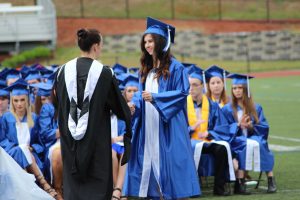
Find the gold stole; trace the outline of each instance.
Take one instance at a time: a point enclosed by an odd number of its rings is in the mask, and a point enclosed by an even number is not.
[[[223,101],[222,102],[222,99],[220,103],[216,101],[216,100],[213,96],[211,97],[212,101],[217,102],[220,108],[221,108],[225,105]]]
[[[201,117],[205,122],[201,124],[200,123],[200,127],[198,126],[195,130],[191,137],[193,139],[206,141],[210,141],[207,139],[199,138],[198,134],[206,132],[208,127],[209,109],[209,101],[205,94],[202,97],[202,102]],[[187,105],[188,121],[190,126],[194,126],[198,120],[197,117],[196,112],[194,107],[194,103],[192,99],[191,95],[188,95],[187,100]]]

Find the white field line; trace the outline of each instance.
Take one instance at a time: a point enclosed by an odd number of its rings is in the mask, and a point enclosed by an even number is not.
[[[300,139],[296,138],[285,137],[273,135],[271,135],[268,137],[275,139],[281,139],[286,141],[299,142],[300,142]]]
[[[269,147],[271,150],[283,152],[296,151],[300,151],[300,146],[285,146],[281,145],[269,144]]]

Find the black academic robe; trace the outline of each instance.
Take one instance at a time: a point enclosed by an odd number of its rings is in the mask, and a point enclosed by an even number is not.
[[[110,111],[112,110],[118,117],[126,122],[126,133],[124,137],[125,150],[122,162],[124,165],[128,160],[130,153],[131,127],[131,120],[130,111],[120,91],[116,80],[112,72],[109,68],[104,66],[101,74],[99,78],[89,105],[89,117],[88,124],[85,136],[80,140],[74,140],[68,128],[68,118],[70,110],[70,103],[66,87],[64,69],[58,73],[54,87],[57,105],[59,128],[61,136],[61,145],[63,164],[63,178],[64,200],[106,200],[111,199],[113,186],[112,173],[111,138]],[[79,81],[77,80],[79,101],[80,101],[83,91],[79,85]],[[74,66],[74,70],[77,70],[77,79],[80,72],[80,68]],[[87,76],[82,76],[86,78]]]

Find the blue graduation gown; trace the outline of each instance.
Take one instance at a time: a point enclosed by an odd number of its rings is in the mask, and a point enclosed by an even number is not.
[[[49,150],[51,146],[55,144],[57,140],[56,137],[56,131],[58,127],[57,121],[54,119],[55,109],[52,103],[47,103],[42,105],[40,113],[38,120],[39,128],[39,132],[41,140],[45,147],[44,154],[45,152],[44,163],[44,174],[47,180],[50,181],[51,179],[51,162],[48,157],[49,155]]]
[[[29,164],[23,152],[19,146],[16,127],[16,120],[12,113],[10,112],[6,112],[2,117],[2,121],[1,123],[2,127],[0,133],[0,144],[3,149],[12,157],[13,157],[16,162],[23,168],[25,168],[29,166]],[[32,153],[34,157],[39,168],[43,171],[43,164],[41,161],[39,156],[43,156],[44,147],[43,146],[40,139],[37,126],[37,116],[33,113],[32,112],[32,116],[34,123],[34,127],[30,128],[30,145],[33,149]],[[27,122],[27,117],[25,116],[22,120],[21,122]]]
[[[159,113],[159,170],[160,174],[158,183],[154,177],[153,170],[153,164],[151,170],[150,177],[142,179],[144,165],[145,131],[145,103],[140,92],[136,93],[133,99],[136,109],[136,120],[133,128],[134,132],[132,140],[132,148],[131,157],[128,164],[128,174],[124,189],[124,194],[128,196],[150,197],[159,198],[158,184],[160,185],[162,196],[166,199],[174,199],[198,195],[201,193],[198,179],[193,159],[187,123],[186,107],[186,98],[188,94],[189,85],[186,73],[182,64],[173,58],[169,68],[170,76],[165,80],[162,76],[158,82],[158,93],[152,93],[153,100],[152,104]],[[142,180],[146,181],[149,185],[145,196],[145,188],[141,189]],[[145,90],[145,84],[140,83],[139,91]]]
[[[260,153],[260,167],[261,171],[268,172],[273,170],[274,164],[274,158],[273,154],[269,149],[267,139],[268,139],[269,127],[268,123],[264,115],[262,107],[258,104],[255,104],[255,108],[258,115],[259,123],[255,123],[254,117],[250,117],[253,122],[253,132],[249,134],[249,132],[247,137],[242,133],[242,129],[236,125],[239,124],[234,117],[233,113],[232,104],[228,102],[222,109],[229,122],[231,125],[231,130],[235,135],[235,137],[231,144],[232,149],[237,156],[238,156],[240,169],[245,170],[246,156],[246,148],[247,138],[255,140],[259,143]],[[237,109],[239,110],[242,108],[238,107]]]

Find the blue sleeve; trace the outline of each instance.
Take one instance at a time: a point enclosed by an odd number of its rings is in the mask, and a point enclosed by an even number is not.
[[[121,136],[125,134],[126,132],[126,126],[125,121],[121,120],[118,119],[118,136]]]
[[[268,139],[269,127],[268,123],[264,115],[262,107],[260,105],[256,105],[256,110],[258,115],[259,123],[255,123],[253,124],[254,134],[262,136],[266,141]]]
[[[240,130],[240,127],[238,126],[238,122],[236,122],[235,118],[234,120],[233,111],[230,105],[230,104],[226,104],[228,105],[223,106],[222,110],[221,110],[228,122],[229,123],[230,133],[234,135],[237,135]]]
[[[211,119],[209,122],[209,129],[208,131],[211,136],[216,140],[220,140],[230,142],[233,138],[234,134],[230,132],[230,126],[225,116],[219,107],[216,103],[210,102],[211,103],[212,103],[210,114],[212,114],[214,115],[209,118]]]
[[[32,114],[33,122],[34,120],[34,125],[31,129],[31,131],[30,129],[31,135],[30,144],[32,148],[33,148],[35,152],[39,154],[43,152],[44,150],[44,146],[42,142],[41,141],[38,129],[38,119],[36,115],[34,114]]]
[[[49,105],[48,104],[44,104],[41,109],[39,118],[38,122],[39,122],[40,135],[41,139],[44,144],[52,143],[56,141],[56,126],[53,126],[54,109]]]
[[[152,93],[152,95],[153,101],[151,102],[155,108],[156,108],[160,115],[162,119],[166,122],[178,113],[180,110],[185,109],[186,102],[186,98],[188,95],[189,87],[188,76],[186,72],[183,67],[181,67],[171,72],[175,74],[169,76],[171,83],[170,82],[171,86],[172,86],[173,90],[157,93]]]
[[[17,145],[16,144],[10,141],[9,140],[7,136],[5,135],[9,132],[8,127],[6,115],[3,115],[1,122],[0,139],[0,145],[4,150],[5,148],[6,152],[13,148],[13,147]]]
[[[142,95],[140,91],[136,91],[138,92],[135,92],[132,98],[131,103],[133,103],[135,106],[135,112],[133,116],[132,115],[132,119],[135,119],[140,114],[142,105]]]

